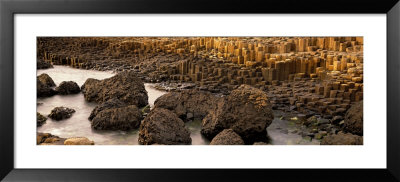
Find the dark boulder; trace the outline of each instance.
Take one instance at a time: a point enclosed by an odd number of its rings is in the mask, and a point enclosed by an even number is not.
[[[41,126],[46,122],[47,118],[38,112],[37,113],[37,126]]]
[[[55,88],[55,89],[58,94],[65,95],[72,94],[76,94],[80,92],[80,88],[76,82],[70,81],[64,81],[62,82],[61,82],[59,86]]]
[[[272,123],[273,117],[272,109],[266,93],[259,89],[257,89],[247,85],[242,85],[237,89],[233,90],[230,95],[219,101],[216,109],[210,112],[203,120],[201,133],[210,140],[220,132],[225,129],[232,129],[238,134],[239,134],[246,144],[252,144],[257,141],[267,141],[267,133],[266,128]]]
[[[49,97],[55,95],[56,95],[57,92],[55,90],[41,82],[38,78],[37,81],[37,97]]]
[[[176,114],[183,120],[189,120],[195,118],[203,119],[210,111],[214,110],[217,102],[219,98],[211,94],[211,93],[193,90],[183,90],[180,92],[172,92],[165,94],[157,99],[154,104],[154,108],[162,108],[170,110]]]
[[[103,103],[101,99],[101,102],[100,102],[99,97],[98,99],[101,89],[95,86],[100,84],[101,81],[96,79],[90,78],[89,77],[81,87],[81,90],[84,95],[84,98],[88,101],[94,101],[98,100],[99,104],[100,103]]]
[[[114,108],[115,107],[109,108],[103,108],[102,110],[96,111],[98,112],[93,118],[91,122],[91,126],[93,129],[102,130],[125,130],[123,131],[134,129],[139,127],[142,117],[141,111],[139,110],[137,106],[133,105],[127,105],[129,106],[125,106]]]
[[[116,98],[113,98],[95,107],[92,111],[88,119],[91,120],[100,112],[104,110],[115,108],[123,107],[128,105],[124,103],[123,102]]]
[[[141,79],[132,71],[124,71],[110,78],[102,80],[98,80],[90,78],[86,80],[85,84],[81,87],[85,98],[88,101],[93,101],[98,103],[102,103],[113,98],[117,98],[123,102],[129,105],[135,105],[139,107],[145,107],[148,103],[148,96],[143,83]]]
[[[160,108],[151,110],[149,114],[143,121],[140,126],[139,136],[138,143],[144,145],[161,144],[170,145],[174,145],[191,144],[192,140],[191,139],[189,130],[185,126],[184,122],[175,114],[169,110]]]
[[[240,136],[231,129],[225,129],[214,137],[211,142],[210,145],[244,145],[244,142]]]
[[[346,113],[344,123],[344,130],[351,133],[358,135],[363,135],[363,101],[359,101],[361,102],[354,103]]]
[[[321,144],[322,145],[363,145],[363,138],[362,136],[354,135],[350,133],[346,133],[340,132],[337,134],[332,134],[327,136],[322,139]]]
[[[64,107],[58,107],[54,108],[48,116],[48,117],[58,121],[61,120],[66,119],[71,117],[74,112],[75,114],[75,110],[73,109],[68,108]]]
[[[53,87],[56,86],[56,85],[53,80],[48,74],[44,73],[42,74],[38,76],[37,75],[37,79],[45,85],[49,87]]]

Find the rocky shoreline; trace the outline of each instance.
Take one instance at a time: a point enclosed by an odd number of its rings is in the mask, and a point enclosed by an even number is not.
[[[212,144],[225,144],[231,137],[233,143],[257,144],[268,143],[266,128],[270,125],[273,118],[278,117],[293,121],[302,128],[295,132],[306,138],[320,140],[322,144],[358,145],[363,143],[362,97],[363,93],[362,73],[362,40],[355,38],[317,39],[312,38],[276,40],[274,41],[291,43],[287,50],[301,49],[301,41],[310,41],[309,46],[298,53],[272,51],[258,45],[250,46],[250,41],[222,39],[204,39],[214,44],[209,48],[201,46],[201,39],[182,39],[190,43],[179,44],[173,50],[165,44],[161,46],[154,43],[162,40],[148,42],[144,40],[130,42],[124,39],[61,38],[40,38],[39,42],[38,65],[44,65],[43,61],[51,65],[66,65],[81,69],[108,71],[116,71],[117,75],[109,79],[102,80],[88,79],[78,92],[74,83],[61,85],[55,88],[47,76],[38,76],[38,97],[47,97],[58,94],[73,94],[82,91],[87,101],[95,102],[99,104],[89,118],[93,128],[103,130],[127,130],[139,128],[139,144],[190,144],[181,123],[201,118],[203,124],[201,133],[209,139]],[[143,81],[156,83],[155,88],[170,92],[156,100],[154,108],[148,111],[147,93],[144,89]],[[162,116],[169,118],[168,127],[157,126],[151,118],[159,120]],[[237,49],[229,50],[229,44],[225,44],[225,51],[219,49],[225,42],[239,42]],[[338,42],[339,48],[326,45],[320,41],[329,41]],[[250,52],[237,51],[241,44],[247,44]],[[274,42],[270,44],[278,50],[280,44]],[[169,135],[174,131],[183,131],[173,136]],[[226,52],[223,56],[215,50]],[[236,57],[224,55],[231,52]],[[166,136],[151,134],[161,132]],[[258,56],[252,57],[252,50]],[[80,48],[72,48],[71,43]]]

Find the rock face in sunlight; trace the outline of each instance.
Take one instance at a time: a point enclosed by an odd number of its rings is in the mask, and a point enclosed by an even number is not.
[[[321,145],[363,145],[363,138],[362,136],[354,135],[350,133],[346,133],[340,132],[337,134],[335,134],[329,135],[323,138],[321,142]]]
[[[148,96],[143,83],[141,79],[132,71],[124,71],[110,78],[104,79],[105,80],[87,79],[82,87],[82,91],[86,100],[91,102],[92,101],[99,103],[102,103],[113,98],[117,98],[123,102],[129,105],[135,105],[139,107],[145,107],[148,103]]]
[[[358,135],[363,135],[363,100],[352,105],[348,111],[346,113],[344,122],[344,126],[345,130],[351,133]]]
[[[69,138],[64,141],[64,145],[94,145],[94,142],[85,137],[72,137],[74,138]]]
[[[140,126],[139,137],[139,144],[146,145],[158,144],[171,145],[186,145],[191,144],[192,140],[190,137],[190,131],[186,128],[184,123],[177,115],[170,111],[162,108],[158,108],[152,110],[146,118],[145,118]]]
[[[49,133],[42,133],[38,132],[37,135],[37,145],[92,145],[96,144],[92,141],[85,137],[77,137],[65,138],[61,138],[58,136],[53,135]]]
[[[68,108],[64,107],[58,107],[54,108],[48,116],[48,117],[58,121],[61,120],[66,119],[71,117],[74,112],[75,114],[75,110],[73,109]]]
[[[93,129],[102,130],[125,130],[123,131],[134,129],[139,127],[142,117],[141,112],[136,105],[128,105],[126,106],[107,108],[105,108],[97,112],[97,113],[91,122],[91,125]]]
[[[80,88],[76,82],[72,81],[65,81],[61,82],[59,86],[54,89],[58,92],[57,93],[61,95],[76,94],[80,92]]]
[[[208,113],[214,109],[219,98],[207,92],[203,92],[194,90],[184,90],[180,92],[170,92],[158,98],[155,102],[154,107],[157,108],[162,108],[170,110],[176,114],[180,118],[185,121],[195,118],[203,119]]]
[[[211,145],[243,145],[245,144],[241,137],[231,129],[226,129],[224,130],[214,137],[210,144]]]
[[[203,119],[201,133],[211,140],[215,136],[224,129],[231,129],[242,137],[246,144],[251,144],[257,141],[265,141],[267,136],[266,128],[272,123],[273,117],[272,109],[265,92],[247,85],[242,85],[228,96],[219,102],[216,110],[213,111]]]

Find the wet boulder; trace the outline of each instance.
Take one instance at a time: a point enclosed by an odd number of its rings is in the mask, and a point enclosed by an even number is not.
[[[71,137],[73,138],[69,138],[64,141],[64,145],[94,145],[94,141],[92,141],[85,137]]]
[[[344,125],[344,130],[351,133],[358,135],[363,135],[363,101],[359,101],[361,102],[354,103],[345,114]]]
[[[53,65],[43,60],[37,60],[37,69],[44,69],[53,68]]]
[[[65,95],[72,94],[76,94],[80,92],[80,88],[76,82],[72,81],[64,81],[60,83],[58,87],[55,88],[55,89],[58,94]]]
[[[38,112],[37,113],[37,126],[41,126],[46,122],[47,118]]]
[[[257,141],[267,141],[267,133],[266,128],[272,123],[273,117],[272,109],[266,93],[259,89],[247,85],[243,85],[232,91],[230,95],[219,101],[216,109],[212,111],[203,119],[201,133],[207,138],[211,140],[220,132],[225,129],[232,129],[238,134],[239,134],[246,144],[252,144]]]
[[[321,144],[322,145],[363,145],[363,138],[362,136],[354,135],[350,133],[346,133],[340,132],[337,134],[332,134],[327,136],[322,139]]]
[[[98,95],[101,93],[98,93],[102,90],[95,86],[97,85],[101,85],[98,83],[102,82],[100,80],[92,78],[88,78],[82,86],[81,85],[81,90],[84,95],[84,98],[88,101],[96,101],[97,98],[98,100]],[[100,103],[102,103],[101,101]]]
[[[240,136],[231,129],[225,129],[214,137],[211,142],[210,145],[244,145],[244,142]]]
[[[174,113],[169,110],[161,108],[157,108],[152,110],[149,114],[143,121],[140,126],[139,136],[138,143],[144,145],[160,144],[169,145],[186,145],[191,144],[192,140],[191,139],[189,130],[185,126],[184,122]]]
[[[37,80],[37,97],[49,97],[55,95],[56,95],[56,91],[47,85],[46,85],[43,83],[38,79]]]
[[[217,102],[218,98],[207,92],[198,91],[194,90],[183,90],[180,92],[170,92],[160,97],[156,100],[154,104],[154,108],[162,108],[170,110],[176,114],[180,118],[184,120],[184,121],[189,120],[195,118],[203,119],[208,113],[214,109]]]
[[[75,110],[73,109],[72,109],[65,107],[58,107],[54,108],[48,116],[50,118],[58,121],[61,120],[66,119],[71,117],[74,112],[75,114]]]
[[[53,87],[56,86],[56,85],[53,80],[48,74],[44,73],[42,74],[38,76],[37,75],[37,79],[45,85],[49,87]]]
[[[93,129],[100,130],[124,130],[124,131],[133,129],[138,128],[142,119],[142,115],[141,112],[137,106],[133,105],[129,105],[125,106],[119,107],[106,108],[98,112],[93,118],[91,122],[91,126]]]
[[[92,111],[88,119],[91,120],[100,112],[104,110],[126,106],[128,104],[126,104],[118,99],[117,98],[113,98],[95,107]]]
[[[139,107],[145,107],[148,103],[148,97],[147,92],[143,83],[141,79],[132,71],[124,71],[110,78],[102,80],[98,80],[90,78],[86,80],[86,81],[82,87],[82,91],[86,100],[91,102],[92,101],[99,103],[102,103],[113,98],[118,98],[123,102],[129,105],[135,105]]]

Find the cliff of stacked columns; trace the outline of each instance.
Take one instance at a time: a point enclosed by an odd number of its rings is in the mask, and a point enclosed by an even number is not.
[[[293,110],[304,112],[314,112],[330,116],[341,115],[355,102],[363,100],[363,37],[357,37],[121,37],[65,37],[61,38],[39,37],[37,42],[38,46],[37,53],[39,60],[56,65],[67,65],[77,68],[86,69],[122,71],[127,70],[134,70],[143,79],[148,82],[187,83],[192,83],[196,89],[217,93],[228,94],[242,84],[246,84],[266,91],[274,109]]]

